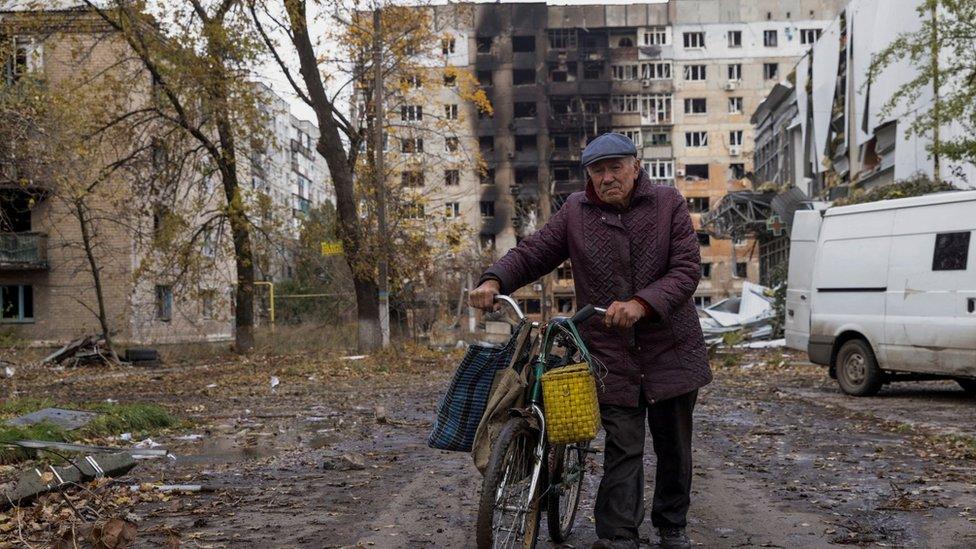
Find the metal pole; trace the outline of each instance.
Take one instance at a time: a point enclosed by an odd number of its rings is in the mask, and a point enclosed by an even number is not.
[[[932,3],[931,10],[931,19],[932,29],[931,50],[933,73],[933,91],[934,95],[933,114],[933,144],[932,148],[934,165],[933,168],[933,180],[936,184],[941,183],[941,161],[940,154],[941,142],[940,129],[941,124],[940,83],[941,77],[939,63],[939,49],[940,51],[938,32],[938,1],[936,0]]]
[[[374,179],[377,196],[377,213],[380,244],[380,256],[378,264],[379,276],[379,317],[383,348],[388,347],[390,340],[388,268],[389,250],[388,245],[389,239],[386,216],[385,175],[383,145],[383,129],[384,123],[383,94],[384,89],[382,67],[382,31],[381,10],[378,6],[373,12],[374,36],[373,53],[374,75]]]

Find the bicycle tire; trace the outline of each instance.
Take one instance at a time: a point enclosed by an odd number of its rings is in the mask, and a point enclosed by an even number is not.
[[[479,504],[476,539],[478,549],[504,547],[521,547],[525,549],[534,549],[538,538],[541,510],[538,485],[534,493],[527,494],[534,463],[534,449],[538,441],[538,433],[525,418],[511,418],[503,427],[492,449],[484,478]],[[504,522],[503,518],[514,520],[512,530],[519,530],[519,522],[524,528],[523,532],[512,531],[502,540],[496,540],[496,532]],[[520,485],[518,493],[514,495],[511,505],[505,505],[500,501],[507,487]],[[504,514],[509,506],[525,507],[524,520],[518,520],[518,509],[511,518]],[[502,516],[496,516],[501,502]]]
[[[553,456],[550,469],[550,484],[548,488],[547,505],[547,525],[551,540],[557,544],[566,542],[574,530],[576,517],[583,490],[586,452],[577,445],[560,445],[552,448]],[[567,457],[574,458],[567,462]]]

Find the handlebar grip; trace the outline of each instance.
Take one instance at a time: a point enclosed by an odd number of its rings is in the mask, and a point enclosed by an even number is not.
[[[597,312],[595,307],[591,303],[575,313],[571,319],[574,324],[579,324],[587,320]]]

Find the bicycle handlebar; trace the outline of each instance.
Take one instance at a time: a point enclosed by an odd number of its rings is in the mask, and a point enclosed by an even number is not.
[[[574,325],[585,321],[595,314],[600,314],[602,315],[606,313],[606,308],[594,307],[591,303],[575,313],[571,319]]]
[[[509,296],[500,294],[496,294],[494,298],[495,301],[499,301],[508,305],[514,310],[518,319],[521,320],[525,319],[525,315],[520,308],[515,300]]]

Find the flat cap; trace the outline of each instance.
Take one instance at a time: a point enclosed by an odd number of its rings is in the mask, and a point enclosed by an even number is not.
[[[635,145],[631,139],[624,135],[619,133],[606,133],[595,138],[587,145],[583,151],[581,159],[582,166],[585,167],[595,162],[610,158],[617,158],[631,156],[637,157],[637,150]]]

